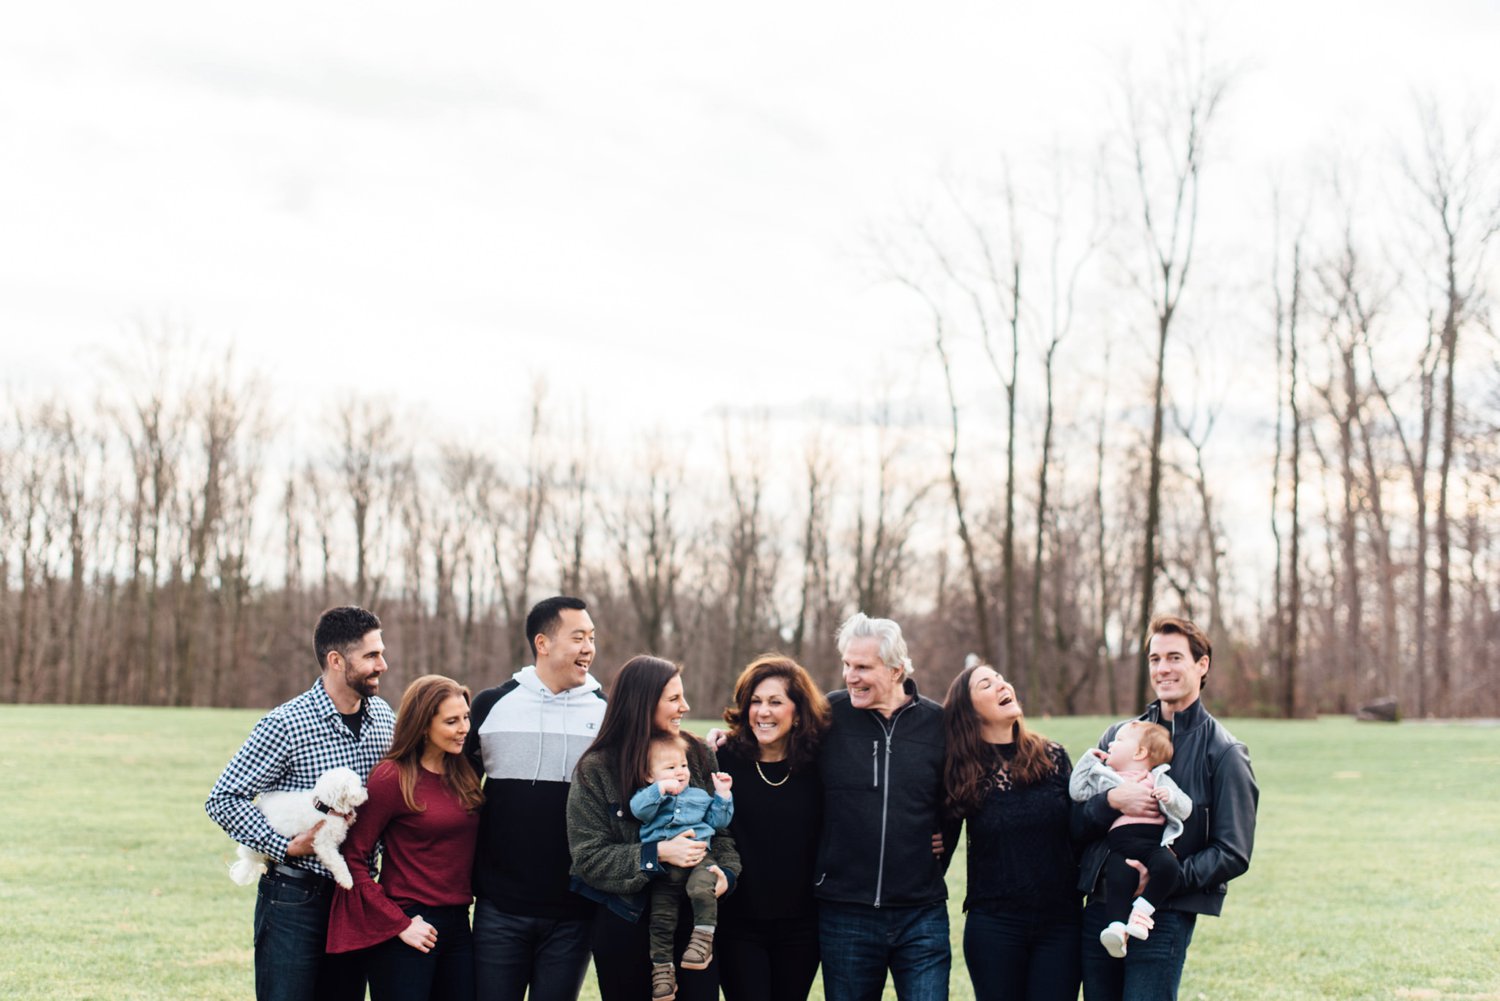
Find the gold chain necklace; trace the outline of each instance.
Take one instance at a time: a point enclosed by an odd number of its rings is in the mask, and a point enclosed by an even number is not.
[[[761,763],[757,760],[755,763],[755,767],[762,780],[768,785],[774,787],[778,787],[786,783],[790,776],[790,771],[779,781],[774,782],[769,779],[761,768]]]

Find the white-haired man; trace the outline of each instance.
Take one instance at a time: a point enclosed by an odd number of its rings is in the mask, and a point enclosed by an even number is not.
[[[879,1001],[889,971],[902,1001],[940,1001],[947,998],[951,959],[944,876],[958,830],[942,824],[944,735],[941,705],[918,694],[905,641],[896,622],[855,613],[836,634],[846,689],[829,694],[833,722],[821,745],[819,763],[825,798],[824,822],[816,871],[824,994],[828,1001]]]

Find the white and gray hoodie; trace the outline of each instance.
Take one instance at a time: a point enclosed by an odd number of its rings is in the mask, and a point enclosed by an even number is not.
[[[568,854],[565,813],[568,790],[577,762],[597,734],[606,706],[601,685],[590,675],[577,687],[555,694],[542,683],[534,666],[526,666],[504,684],[482,691],[474,700],[466,754],[485,777],[485,797],[474,869],[474,893],[506,913],[543,918],[587,918],[593,904],[568,890],[571,859]]]

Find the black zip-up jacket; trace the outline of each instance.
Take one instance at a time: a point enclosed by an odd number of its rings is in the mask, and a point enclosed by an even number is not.
[[[830,693],[831,725],[819,748],[819,768],[824,790],[823,825],[815,874],[815,895],[821,900],[881,907],[926,905],[947,899],[944,876],[958,837],[959,823],[942,821],[944,736],[942,707],[919,695],[913,680],[903,682],[910,700],[887,719],[876,710],[859,710],[850,704],[847,690]],[[936,857],[932,850],[932,835],[942,832],[944,853]]]
[[[1161,720],[1159,702],[1152,703],[1138,719],[1163,725],[1173,733],[1173,754],[1170,775],[1194,803],[1183,833],[1171,846],[1182,868],[1179,889],[1164,905],[1168,909],[1216,916],[1221,914],[1228,881],[1244,873],[1249,867],[1255,832],[1258,790],[1246,746],[1234,738],[1198,701],[1166,721]],[[1095,893],[1108,852],[1104,837],[1111,823],[1121,814],[1107,803],[1107,793],[1100,793],[1082,804],[1080,838],[1088,843],[1080,865],[1080,891]],[[1106,748],[1123,722],[1112,725],[1098,743],[1101,750]]]

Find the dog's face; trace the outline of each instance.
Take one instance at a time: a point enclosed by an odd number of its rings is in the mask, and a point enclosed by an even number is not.
[[[355,772],[347,768],[334,768],[322,774],[314,788],[314,795],[317,800],[337,813],[352,813],[356,807],[366,802],[368,793]]]

